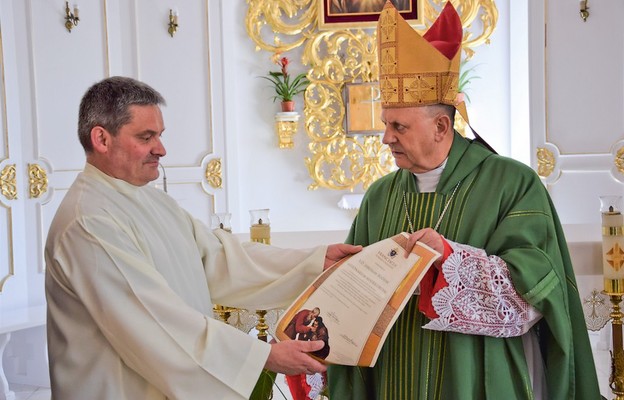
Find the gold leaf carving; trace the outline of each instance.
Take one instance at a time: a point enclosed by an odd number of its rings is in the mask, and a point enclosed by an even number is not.
[[[314,29],[317,18],[317,0],[247,0],[249,6],[245,21],[247,33],[256,45],[256,50],[265,50],[275,53],[282,53],[301,46]],[[271,41],[266,38],[272,34]],[[266,27],[270,28],[270,32],[263,28]]]
[[[214,188],[222,188],[222,164],[221,159],[214,159],[207,163],[205,174],[206,179],[209,184]]]
[[[371,183],[394,168],[394,160],[377,136],[349,137],[343,136],[326,143],[316,142],[309,145],[312,156],[305,159],[308,170],[315,182],[307,188],[313,190],[321,186],[339,190],[350,189],[354,188],[357,184],[361,184],[364,189],[368,188]]]
[[[0,187],[2,195],[9,200],[13,200],[17,199],[16,171],[16,165],[14,164],[5,166],[0,174]]]
[[[290,149],[294,147],[293,137],[297,130],[298,121],[276,121],[276,131],[278,138],[278,142],[279,148],[286,149]]]
[[[555,166],[555,158],[553,152],[545,148],[537,148],[538,175],[545,178],[551,175],[554,170]]]
[[[48,188],[48,181],[46,171],[37,164],[28,164],[29,182],[29,198],[38,198],[46,192]]]
[[[614,163],[619,172],[624,174],[624,147],[620,147],[622,148],[619,148],[616,154],[616,156],[614,160]]]

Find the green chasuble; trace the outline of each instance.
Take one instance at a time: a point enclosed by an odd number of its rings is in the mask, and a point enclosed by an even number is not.
[[[497,255],[507,263],[515,290],[544,317],[531,328],[538,337],[543,360],[548,399],[600,399],[596,373],[576,283],[563,231],[547,191],[533,170],[521,163],[492,153],[481,145],[462,137],[456,133],[450,154],[435,193],[419,193],[413,174],[406,170],[398,170],[376,181],[367,192],[353,224],[347,242],[364,246],[408,230],[407,208],[415,230],[435,226],[455,187],[459,185],[437,230],[449,240],[485,250],[488,255]],[[361,400],[368,399],[391,400],[459,399],[482,400],[534,399],[521,337],[499,338],[429,330],[421,328],[429,321],[418,309],[418,296],[413,296],[390,332],[374,368],[329,366],[330,400]]]

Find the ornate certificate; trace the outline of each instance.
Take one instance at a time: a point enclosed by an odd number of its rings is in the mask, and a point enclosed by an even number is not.
[[[408,235],[403,233],[365,247],[361,252],[343,260],[323,272],[285,312],[276,327],[276,340],[325,340],[326,347],[315,355],[329,363],[347,365],[373,366],[389,331],[426,272],[441,254],[421,243],[417,244],[406,259],[404,255]]]

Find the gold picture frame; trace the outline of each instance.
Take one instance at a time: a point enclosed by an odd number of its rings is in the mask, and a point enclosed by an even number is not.
[[[319,26],[320,30],[333,29],[375,28],[377,22],[386,0],[317,0],[318,4]],[[394,5],[402,16],[414,27],[424,28],[424,0],[392,0]]]
[[[361,83],[346,83],[343,88],[343,98],[345,106],[345,132],[347,136],[358,135],[379,135],[383,134],[385,127],[381,119],[381,94],[378,82],[365,82]]]

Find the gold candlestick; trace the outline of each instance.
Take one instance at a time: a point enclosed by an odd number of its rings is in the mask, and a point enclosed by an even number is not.
[[[226,323],[228,323],[229,318],[232,312],[233,312],[237,309],[221,305],[215,305],[217,304],[213,305],[213,312],[218,315],[221,320]]]
[[[622,299],[622,295],[614,294],[609,294],[610,300],[612,304],[611,320],[612,326],[612,337],[613,349],[611,352],[611,374],[609,378],[609,385],[615,396],[614,400],[624,400],[624,353],[622,335],[622,319],[623,315],[620,306]]]
[[[267,311],[265,310],[256,310],[256,314],[258,315],[258,321],[256,325],[256,329],[258,330],[258,339],[266,342],[267,340],[267,332],[269,327],[267,323],[266,322],[265,318]]]
[[[605,293],[609,296],[612,306],[611,316],[612,334],[611,369],[609,380],[609,385],[615,396],[614,400],[624,400],[624,353],[622,329],[623,315],[620,305],[624,291],[624,217],[621,212],[622,196],[601,196],[602,230],[602,247],[604,282]]]

